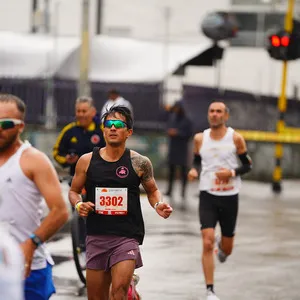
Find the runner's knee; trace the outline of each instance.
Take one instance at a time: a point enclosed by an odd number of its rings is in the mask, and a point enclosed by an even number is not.
[[[205,236],[207,237],[203,237],[203,251],[208,252],[212,252],[214,248],[214,237],[212,236]]]

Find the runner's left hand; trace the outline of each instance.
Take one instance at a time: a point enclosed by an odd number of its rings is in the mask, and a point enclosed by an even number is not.
[[[227,181],[231,176],[232,178],[232,175],[231,170],[224,168],[220,168],[215,174],[218,179],[220,180]]]
[[[162,217],[166,219],[167,218],[170,216],[173,210],[171,206],[169,204],[165,203],[160,203],[156,208],[156,212]]]

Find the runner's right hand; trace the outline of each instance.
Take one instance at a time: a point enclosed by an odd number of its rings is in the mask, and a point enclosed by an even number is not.
[[[81,217],[87,217],[90,212],[95,210],[94,209],[95,205],[91,202],[82,202],[76,209],[78,213]]]
[[[193,180],[197,179],[198,177],[198,171],[194,168],[193,168],[189,171],[188,176],[188,180],[192,181]]]

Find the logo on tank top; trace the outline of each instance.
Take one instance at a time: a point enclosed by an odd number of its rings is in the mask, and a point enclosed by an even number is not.
[[[92,139],[90,139],[93,144],[98,144],[100,142],[100,138],[99,135],[95,134],[90,138]]]
[[[121,178],[126,178],[128,176],[129,172],[129,171],[125,166],[122,166],[118,167],[116,171],[116,175]]]

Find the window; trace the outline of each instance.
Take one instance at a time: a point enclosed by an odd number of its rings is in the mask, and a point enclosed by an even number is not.
[[[258,14],[254,13],[247,13],[241,12],[243,13],[233,13],[239,25],[240,31],[256,31],[257,27],[258,18]]]
[[[270,14],[266,14],[265,17],[265,21],[264,28],[265,26],[265,31],[267,31],[274,28],[283,28],[284,26],[285,15],[283,14],[277,13],[274,13]]]
[[[239,25],[239,30],[237,36],[230,41],[231,46],[246,47],[264,47],[267,33],[270,29],[279,28],[283,28],[285,15],[282,13],[275,13],[253,12],[235,12],[232,13],[235,17]],[[244,2],[247,0],[239,0]]]

